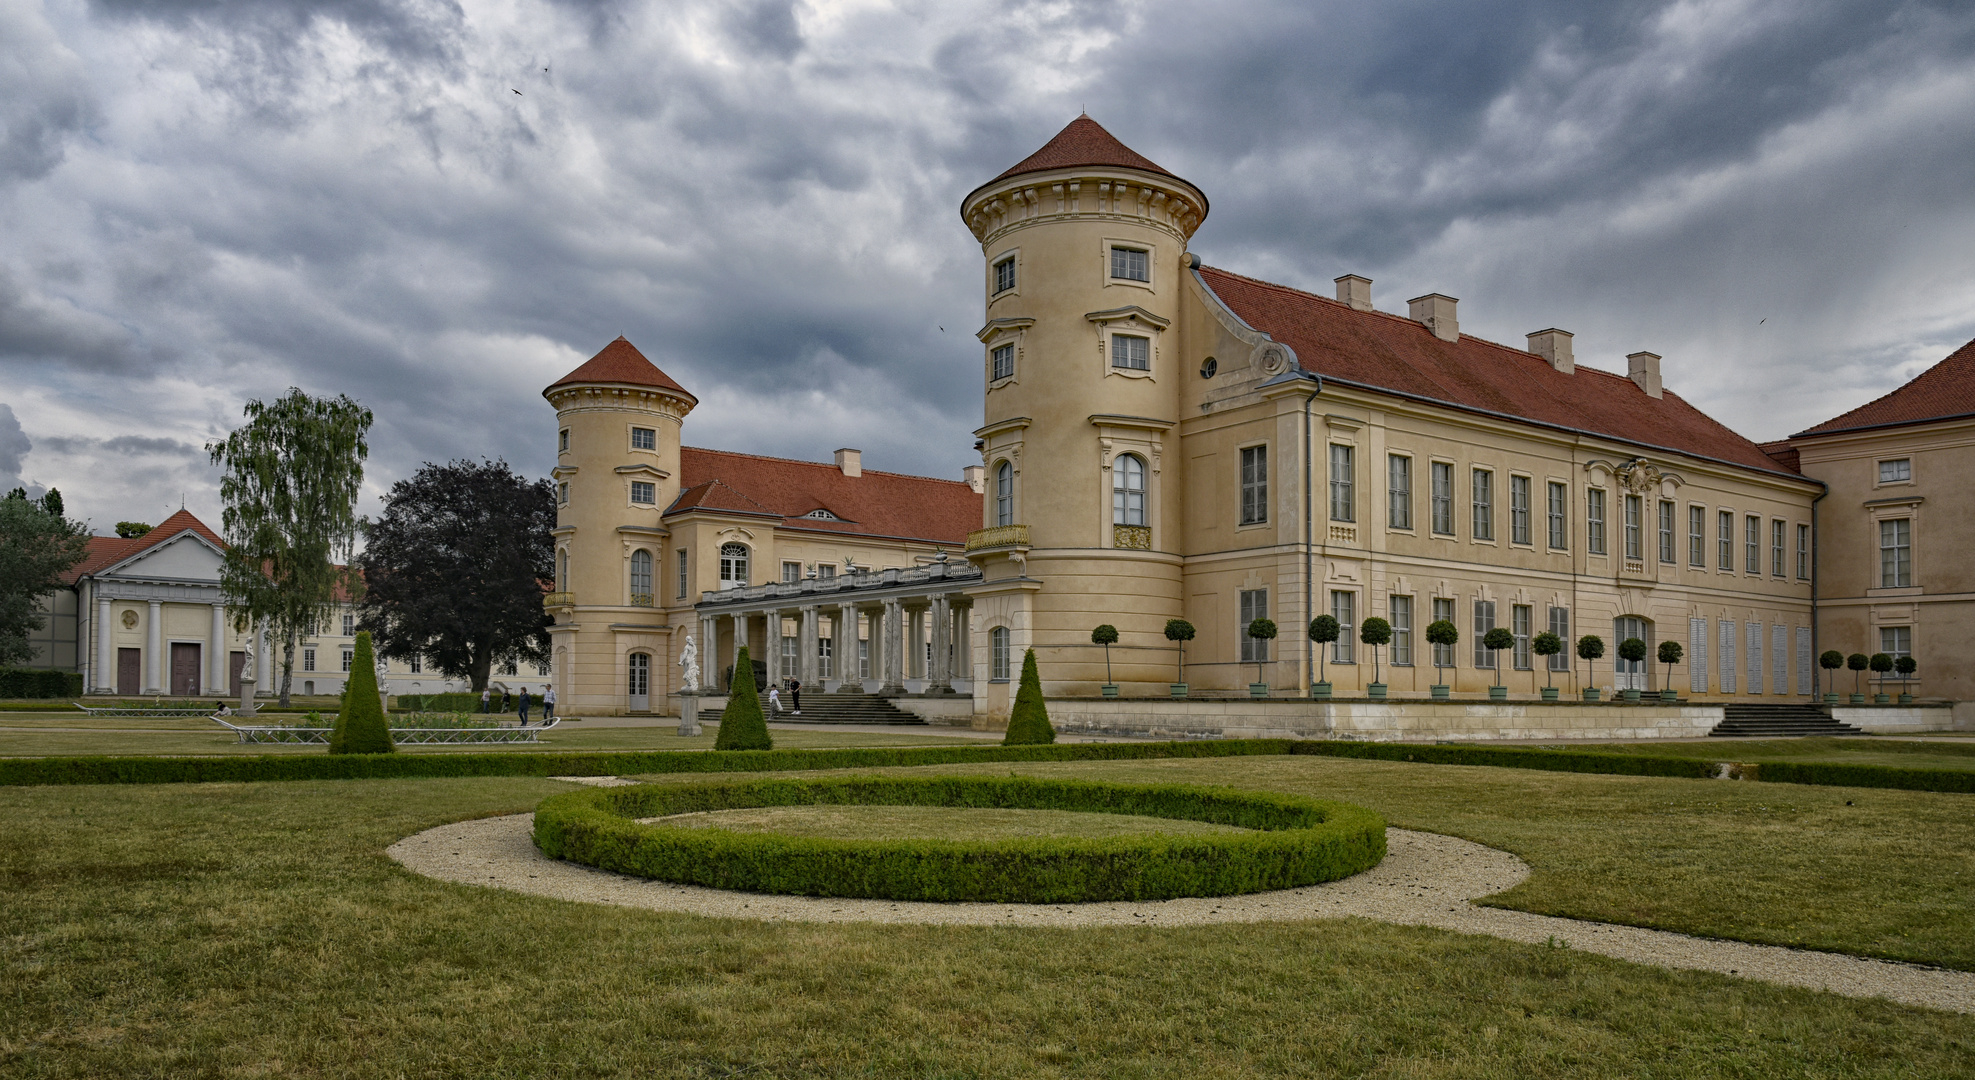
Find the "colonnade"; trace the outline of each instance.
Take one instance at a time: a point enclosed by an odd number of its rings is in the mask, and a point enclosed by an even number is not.
[[[837,692],[862,692],[867,678],[878,682],[876,694],[892,697],[908,693],[907,680],[923,680],[923,694],[936,695],[954,693],[953,680],[971,677],[970,605],[962,594],[940,593],[921,596],[891,596],[873,600],[850,600],[726,613],[700,613],[699,640],[715,647],[702,647],[702,656],[718,658],[704,667],[703,681],[712,686],[735,660],[738,643],[749,645],[752,658],[765,662],[770,683],[794,677],[810,688],[824,688],[834,682]],[[793,640],[793,658],[784,653],[783,638]],[[859,643],[868,643],[870,673],[865,675],[866,656]],[[786,634],[790,622],[795,632]]]

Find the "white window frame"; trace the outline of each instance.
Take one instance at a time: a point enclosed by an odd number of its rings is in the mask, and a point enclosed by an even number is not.
[[[1706,569],[1706,507],[1699,504],[1688,504],[1688,536],[1689,542],[1688,563],[1691,568]]]
[[[1007,626],[999,626],[989,629],[990,658],[989,671],[990,681],[1005,683],[1010,681],[1010,632]],[[861,654],[864,658],[862,662],[868,666],[868,641],[860,640]]]
[[[1109,333],[1109,361],[1111,369],[1122,372],[1151,372],[1154,352],[1153,338],[1146,334],[1115,332]],[[1142,350],[1142,355],[1134,355],[1133,343]]]
[[[1113,523],[1117,525],[1144,526],[1148,524],[1147,512],[1146,463],[1138,454],[1126,452],[1118,455],[1113,459],[1112,478]]]
[[[1016,290],[1019,279],[1016,252],[1010,251],[990,262],[989,275],[990,296],[996,298],[1013,294]],[[1004,285],[1003,279],[1005,275],[1006,281]]]
[[[1608,504],[1606,488],[1587,487],[1586,548],[1587,555],[1607,556],[1606,527]]]
[[[1677,548],[1677,540],[1674,529],[1675,525],[1676,503],[1671,500],[1658,500],[1658,561],[1664,565],[1672,565],[1676,562]]]
[[[655,561],[649,549],[639,548],[632,552],[629,559],[629,591],[633,606],[649,606],[655,602],[653,594]],[[644,604],[639,604],[639,597],[644,597]]]
[[[1238,621],[1237,632],[1240,640],[1239,655],[1241,663],[1264,663],[1269,661],[1269,641],[1250,637],[1246,630],[1255,619],[1269,618],[1268,588],[1252,590],[1238,590]]]
[[[1269,523],[1269,445],[1265,442],[1238,447],[1237,457],[1238,479],[1238,501],[1237,527],[1264,526]]]
[[[1329,443],[1329,473],[1330,521],[1355,523],[1355,489],[1354,485],[1355,449],[1352,445],[1343,443]]]
[[[1636,494],[1627,493],[1623,497],[1624,554],[1628,560],[1643,561],[1643,498]]]
[[[784,560],[780,562],[780,584],[794,584],[802,581],[804,564],[800,561]]]
[[[1430,598],[1432,617],[1430,621],[1455,621],[1457,610],[1456,600],[1452,598]],[[1430,645],[1434,667],[1439,668],[1451,668],[1456,666],[1457,655],[1453,645],[1434,643]]]
[[[656,483],[651,481],[642,481],[632,480],[630,484],[630,504],[634,506],[656,506]]]
[[[719,554],[719,584],[721,589],[747,586],[751,572],[752,552],[748,545],[731,541],[722,544]]]
[[[990,383],[994,384],[1013,379],[1015,372],[1015,359],[1016,347],[1013,342],[1006,342],[990,347]]]
[[[1457,535],[1455,517],[1452,508],[1452,496],[1454,463],[1443,461],[1431,461],[1430,466],[1430,511],[1429,530],[1431,535],[1453,537]]]
[[[1516,641],[1512,651],[1512,665],[1515,670],[1533,670],[1531,643],[1533,627],[1533,605],[1513,604],[1512,609],[1512,632]]]
[[[1494,469],[1478,467],[1471,469],[1471,540],[1479,542],[1493,542],[1495,538],[1493,515],[1494,496],[1493,487]]]
[[[1412,456],[1404,454],[1393,453],[1388,455],[1388,528],[1413,531],[1412,484]]]
[[[1734,537],[1735,514],[1732,510],[1717,510],[1717,571],[1733,573],[1733,567],[1735,535]]]
[[[1104,272],[1107,285],[1127,285],[1151,289],[1154,285],[1155,250],[1153,246],[1139,242],[1121,239],[1107,239],[1104,243]],[[1119,263],[1116,253],[1135,253],[1142,258],[1144,276],[1140,278],[1120,276],[1116,273]],[[1128,270],[1130,261],[1128,257],[1125,261]]]
[[[1569,551],[1569,528],[1568,524],[1569,498],[1569,485],[1564,482],[1551,480],[1546,482],[1546,537],[1548,549],[1552,551]]]
[[[1908,517],[1890,517],[1878,520],[1878,548],[1880,559],[1880,588],[1911,588],[1915,576],[1912,563],[1912,519]]]
[[[1340,631],[1337,641],[1332,644],[1331,662],[1338,664],[1355,664],[1356,622],[1356,592],[1352,590],[1330,590],[1330,611],[1333,618],[1339,623]]]
[[[1761,549],[1762,545],[1762,519],[1760,515],[1745,515],[1744,524],[1744,572],[1753,575],[1760,575],[1762,571]]]
[[[1875,472],[1877,478],[1874,486],[1906,485],[1913,483],[1911,456],[1877,460]]]
[[[657,448],[657,429],[633,425],[630,429],[630,447],[631,451],[648,452],[655,452]]]
[[[1532,508],[1532,498],[1533,480],[1530,476],[1510,473],[1509,494],[1511,544],[1533,547]]]
[[[1009,526],[1016,523],[1014,468],[1011,461],[1004,459],[996,464],[994,471],[994,493],[995,523],[996,527]]]
[[[1392,628],[1392,641],[1388,653],[1388,661],[1391,666],[1413,666],[1412,652],[1413,640],[1413,596],[1404,594],[1388,596],[1388,620]]]
[[[559,429],[558,442],[558,453],[567,453],[570,447],[570,429],[566,428]]]
[[[1475,599],[1472,606],[1473,623],[1472,634],[1474,667],[1478,670],[1492,671],[1497,667],[1495,650],[1488,649],[1483,642],[1488,632],[1496,627],[1496,602],[1491,600]]]

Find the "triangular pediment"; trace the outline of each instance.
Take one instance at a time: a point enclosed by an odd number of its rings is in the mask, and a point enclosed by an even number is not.
[[[176,535],[151,545],[99,572],[98,576],[128,579],[217,582],[221,573],[223,554],[219,547],[193,529],[187,529]]]

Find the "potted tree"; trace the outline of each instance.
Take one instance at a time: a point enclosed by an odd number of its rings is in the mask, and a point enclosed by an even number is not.
[[[1247,636],[1259,642],[1265,642],[1275,639],[1279,633],[1276,622],[1266,618],[1258,618],[1251,621],[1246,630]],[[1249,686],[1251,698],[1267,698],[1269,694],[1269,685],[1265,680],[1263,674],[1264,660],[1260,658],[1266,654],[1258,646],[1257,659],[1258,672],[1256,681]]]
[[[1911,704],[1913,700],[1913,694],[1906,689],[1907,681],[1917,670],[1917,662],[1911,655],[1902,655],[1895,660],[1895,669],[1902,681],[1902,688],[1898,698],[1900,704]]]
[[[1546,674],[1546,682],[1541,692],[1542,700],[1546,702],[1556,702],[1560,694],[1553,684],[1549,658],[1554,657],[1562,651],[1564,646],[1562,639],[1553,632],[1546,631],[1537,635],[1532,639],[1531,646],[1533,653],[1542,659]]]
[[[1647,659],[1649,649],[1643,639],[1630,637],[1623,640],[1618,647],[1618,657],[1629,663],[1639,663]],[[1641,695],[1637,688],[1628,687],[1621,692],[1624,700],[1628,702],[1639,702]]]
[[[1171,696],[1176,699],[1185,699],[1188,695],[1188,687],[1184,674],[1184,644],[1196,636],[1195,626],[1183,619],[1170,619],[1166,625],[1163,633],[1167,640],[1175,642],[1178,652],[1178,680],[1170,685]]]
[[[1457,628],[1452,621],[1442,619],[1430,623],[1425,631],[1426,640],[1433,646],[1445,646],[1449,651],[1458,641],[1460,636]],[[1447,701],[1450,695],[1450,687],[1443,681],[1435,683],[1431,688],[1432,699],[1436,701]],[[1440,662],[1441,648],[1434,648],[1434,659],[1437,678],[1445,678],[1440,674],[1444,667]]]
[[[1827,650],[1820,655],[1819,664],[1827,673],[1827,690],[1824,696],[1824,700],[1827,705],[1836,704],[1838,700],[1834,687],[1835,671],[1844,666],[1845,658],[1843,654],[1835,650]]]
[[[1493,664],[1496,675],[1496,682],[1489,689],[1490,699],[1494,701],[1505,701],[1507,696],[1507,688],[1501,683],[1500,651],[1512,648],[1515,643],[1513,634],[1507,628],[1497,627],[1485,633],[1482,643],[1484,647],[1496,653]]]
[[[1872,655],[1869,660],[1869,666],[1878,678],[1880,690],[1874,694],[1874,702],[1878,704],[1890,704],[1891,696],[1884,691],[1884,677],[1894,670],[1895,660],[1890,654],[1880,652]]]
[[[1582,699],[1587,702],[1598,702],[1601,698],[1599,687],[1595,686],[1595,660],[1604,656],[1605,646],[1601,638],[1595,635],[1585,635],[1578,640],[1575,651],[1577,656],[1587,662],[1587,681],[1582,693]]]
[[[1380,679],[1379,663],[1380,659],[1380,648],[1390,643],[1392,636],[1392,628],[1389,622],[1383,618],[1373,617],[1365,620],[1360,629],[1360,639],[1363,643],[1372,647],[1374,662],[1374,676],[1368,687],[1368,694],[1373,699],[1385,699],[1388,687]]]
[[[1343,629],[1338,620],[1329,615],[1320,615],[1312,620],[1308,629],[1309,637],[1316,645],[1320,668],[1320,679],[1311,687],[1311,698],[1327,701],[1332,695],[1332,687],[1325,674],[1325,647],[1339,640]]]
[[[1848,655],[1845,659],[1846,668],[1854,672],[1854,690],[1850,696],[1850,704],[1863,704],[1866,699],[1861,687],[1861,673],[1868,669],[1870,665],[1870,658],[1864,653],[1854,653]]]
[[[1677,694],[1672,685],[1673,667],[1682,660],[1684,651],[1680,643],[1669,639],[1661,642],[1657,651],[1658,660],[1667,666],[1667,676],[1660,692],[1660,699],[1665,702],[1678,701]]]
[[[1119,640],[1119,633],[1115,626],[1108,624],[1101,624],[1092,630],[1091,641],[1104,647],[1107,679],[1101,689],[1102,695],[1107,698],[1119,697],[1119,690],[1113,679],[1108,647]]]

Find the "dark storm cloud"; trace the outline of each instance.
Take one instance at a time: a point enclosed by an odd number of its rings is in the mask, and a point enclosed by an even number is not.
[[[0,492],[10,491],[23,485],[23,458],[33,447],[33,442],[26,436],[11,407],[0,403]]]
[[[92,6],[0,14],[7,39],[37,43],[1,73],[0,360],[40,478],[83,493],[99,521],[141,515],[168,490],[216,521],[212,471],[195,448],[239,422],[242,401],[302,389],[354,395],[376,410],[369,500],[423,461],[502,456],[529,472],[547,468],[554,423],[538,392],[621,332],[702,399],[685,429],[691,443],[816,459],[840,445],[862,446],[871,467],[957,476],[979,417],[980,254],[955,212],[963,194],[1029,153],[1085,107],[1127,143],[1208,190],[1215,209],[1193,246],[1217,265],[1322,291],[1341,272],[1370,274],[1382,309],[1434,289],[1462,296],[1462,328],[1514,344],[1536,326],[1568,325],[1584,361],[1611,367],[1638,347],[1666,353],[1670,387],[1756,436],[1834,415],[1975,333],[1975,129],[1975,18],[1960,5],[1771,2],[1185,3],[910,4],[889,10],[750,0],[663,4],[523,0],[515,4],[95,0]]]

